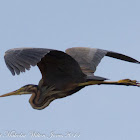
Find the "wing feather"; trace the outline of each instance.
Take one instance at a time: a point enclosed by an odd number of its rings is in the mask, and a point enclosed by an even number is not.
[[[108,51],[106,55],[106,56],[118,59],[125,61],[132,62],[132,63],[136,63],[140,64],[140,62],[135,59],[125,55],[118,53],[110,51]]]
[[[106,56],[122,60],[134,63],[140,63],[140,62],[135,59],[125,55],[118,53],[110,51],[99,49],[94,48],[78,47],[73,47],[75,48],[70,48],[66,50],[66,53],[73,57],[79,64],[82,70],[85,74],[93,74],[96,70],[96,68],[100,62],[103,57]]]
[[[82,70],[85,74],[90,73],[94,73],[96,70],[96,68],[100,62],[102,58],[106,55],[107,51],[93,48],[79,47],[73,47],[75,48],[70,48],[66,50],[66,53],[73,57],[79,64]]]
[[[19,72],[25,72],[25,69],[29,70],[30,68],[30,66],[34,66],[37,65],[38,62],[48,53],[53,49],[36,48],[14,48],[16,49],[11,49],[7,51],[6,52],[4,57],[5,61],[6,64],[9,70],[11,71],[12,75],[19,74],[21,73]]]
[[[41,72],[43,81],[42,86],[46,85],[50,86],[55,85],[56,88],[60,89],[66,87],[70,84],[73,83],[82,82],[86,80],[85,78],[86,76],[82,71],[77,61],[74,59],[69,55],[61,51],[48,49],[34,48],[17,48],[19,49],[14,49],[8,50],[5,54],[5,61],[7,66],[13,75],[18,74],[20,74],[20,72],[24,72],[26,68],[27,70],[31,67],[29,66],[33,66],[37,65],[39,68]]]

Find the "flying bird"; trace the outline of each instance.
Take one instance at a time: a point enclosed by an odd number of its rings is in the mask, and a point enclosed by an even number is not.
[[[74,48],[69,48],[64,52],[57,50],[42,48],[17,48],[11,49],[5,52],[5,56],[4,57],[6,65],[13,75],[17,74],[18,76],[21,72],[25,72],[25,70],[29,70],[31,66],[35,66],[37,65],[42,75],[42,79],[40,81],[38,85],[31,85],[33,84],[26,85],[17,90],[0,96],[1,97],[9,96],[11,95],[32,94],[29,100],[31,106],[35,109],[41,110],[48,106],[53,100],[71,95],[76,92],[89,85],[103,85],[101,84],[110,85],[118,85],[135,86],[139,87],[140,83],[135,80],[125,79],[117,81],[107,81],[108,79],[94,75],[96,68],[100,62],[103,57],[106,56],[126,61],[140,64],[140,62],[128,56],[118,53],[110,51],[100,49],[81,47],[72,47]]]

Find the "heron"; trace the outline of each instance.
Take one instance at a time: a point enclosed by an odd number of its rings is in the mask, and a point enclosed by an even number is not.
[[[40,110],[48,106],[53,100],[69,96],[80,90],[85,87],[91,85],[116,85],[135,86],[140,87],[140,83],[136,80],[124,79],[117,81],[108,81],[108,79],[103,77],[95,76],[94,73],[98,65],[103,57],[106,56],[126,61],[134,63],[140,64],[140,62],[135,59],[123,54],[111,51],[104,50],[100,49],[83,47],[73,47],[68,49],[64,52],[59,50],[42,48],[17,48],[11,49],[5,52],[5,57],[4,55],[5,62],[8,68],[13,75],[17,74],[18,76],[21,72],[25,72],[25,70],[30,70],[31,66],[35,66],[37,65],[42,75],[42,77],[38,85],[29,84],[22,87],[14,91],[0,96],[1,97],[16,95],[31,94],[29,101],[32,107],[32,108]]]

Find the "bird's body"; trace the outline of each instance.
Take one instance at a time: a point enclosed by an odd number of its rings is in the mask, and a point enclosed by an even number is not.
[[[104,56],[107,56],[127,61],[135,63],[140,63],[140,62],[128,56],[121,54],[109,51],[99,49],[80,47],[66,49],[66,53],[61,51],[49,49],[33,48],[20,48],[8,50],[5,54],[5,61],[7,66],[13,75],[18,74],[21,72],[25,72],[25,69],[29,70],[31,66],[37,65],[41,71],[42,77],[38,85],[27,85],[15,91],[1,96],[1,97],[13,95],[24,94],[32,94],[32,95],[29,101],[34,109],[42,109],[48,106],[52,101],[56,99],[65,97],[70,95],[78,91],[84,87],[90,85],[110,84],[119,85],[123,85],[140,86],[138,82],[134,80],[133,81],[128,79],[122,80],[115,82],[108,82],[106,78],[100,77],[94,75],[96,68]]]

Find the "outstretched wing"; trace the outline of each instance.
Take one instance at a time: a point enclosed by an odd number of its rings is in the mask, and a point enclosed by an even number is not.
[[[42,58],[51,51],[53,50],[51,49],[35,48],[14,48],[16,49],[11,49],[5,52],[5,57],[4,55],[5,62],[9,70],[11,71],[12,75],[15,75],[15,72],[18,76],[20,73],[21,72],[25,72],[25,69],[29,70],[31,66],[33,66],[37,65],[38,62],[41,61],[41,57]]]
[[[69,82],[77,82],[83,80],[83,79],[85,75],[82,71],[77,61],[67,54],[61,51],[54,50],[50,49],[36,48],[19,48],[15,49],[12,49],[7,51],[4,56],[6,64],[9,69],[13,75],[18,74],[20,74],[20,72],[25,72],[25,69],[29,70],[30,68],[30,66],[34,66],[37,65],[41,71],[44,84],[50,84],[50,85],[54,84],[59,85],[59,83],[63,85],[68,81]],[[59,88],[61,86],[60,84]],[[63,84],[62,82],[63,80]]]
[[[70,48],[66,50],[66,53],[73,57],[79,64],[82,70],[85,74],[91,74],[95,72],[96,71],[96,67],[97,67],[101,60],[104,56],[107,56],[122,60],[135,63],[140,63],[140,62],[128,56],[118,53],[110,51],[93,48],[79,47],[73,47],[75,48]]]

